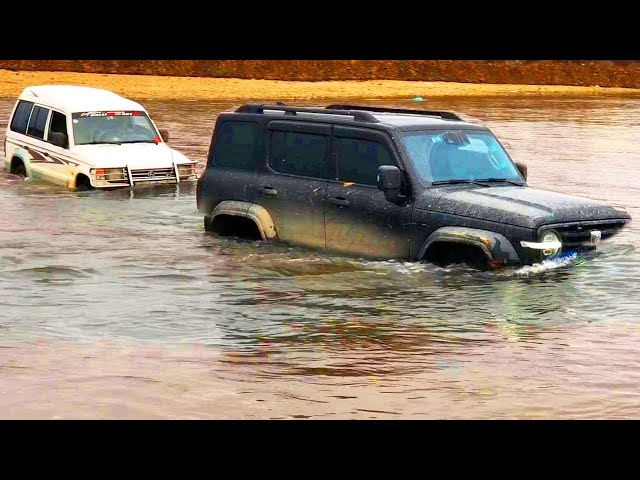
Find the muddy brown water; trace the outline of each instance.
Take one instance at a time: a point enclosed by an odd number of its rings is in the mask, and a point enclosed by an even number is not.
[[[0,419],[88,419],[255,419],[572,418],[640,418],[640,221],[640,99],[620,97],[533,97],[445,98],[428,101],[434,109],[451,109],[483,120],[518,160],[528,164],[530,186],[589,197],[625,206],[635,221],[590,259],[483,273],[457,266],[445,269],[422,264],[370,261],[285,246],[218,237],[204,232],[193,186],[78,193],[0,173]],[[236,106],[233,102],[174,102],[157,100],[144,102],[161,128],[171,129],[171,145],[198,160],[202,169],[217,112]],[[14,99],[0,98],[0,138],[4,133]],[[410,99],[366,101],[412,108]],[[347,102],[327,100],[314,105]]]

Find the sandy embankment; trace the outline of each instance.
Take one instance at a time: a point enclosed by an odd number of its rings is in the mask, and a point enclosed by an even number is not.
[[[26,86],[45,84],[77,84],[107,89],[134,99],[218,100],[263,101],[344,98],[408,98],[421,97],[425,99],[438,96],[522,95],[640,95],[640,89],[544,85],[475,84],[444,82],[427,82],[382,80],[360,81],[333,81],[311,82],[244,79],[101,74],[62,72],[39,72],[0,70],[0,97],[16,98]]]

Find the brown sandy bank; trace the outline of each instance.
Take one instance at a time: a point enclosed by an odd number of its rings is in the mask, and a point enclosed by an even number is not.
[[[480,84],[464,83],[381,80],[355,81],[322,81],[316,82],[221,78],[102,74],[66,72],[20,71],[0,70],[0,97],[15,98],[26,86],[45,84],[76,84],[104,88],[135,99],[218,100],[261,101],[350,98],[401,98],[451,96],[516,95],[558,95],[562,96],[585,95],[640,95],[640,89],[549,85]]]

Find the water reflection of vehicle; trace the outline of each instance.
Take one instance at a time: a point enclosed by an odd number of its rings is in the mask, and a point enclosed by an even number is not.
[[[14,106],[5,136],[5,168],[11,173],[63,185],[76,190],[125,188],[144,183],[178,183],[196,180],[196,162],[167,145],[169,134],[167,130],[159,130],[144,107],[138,103],[106,90],[74,85],[48,85],[25,87]]]
[[[109,199],[135,199],[161,197],[195,196],[195,182],[181,182],[176,184],[148,183],[132,188],[116,189],[105,193]]]

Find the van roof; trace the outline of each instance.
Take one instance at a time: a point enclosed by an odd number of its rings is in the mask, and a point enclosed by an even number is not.
[[[120,110],[145,110],[140,104],[107,90],[91,87],[76,85],[40,85],[26,87],[18,98],[42,104],[68,112],[95,111]]]

